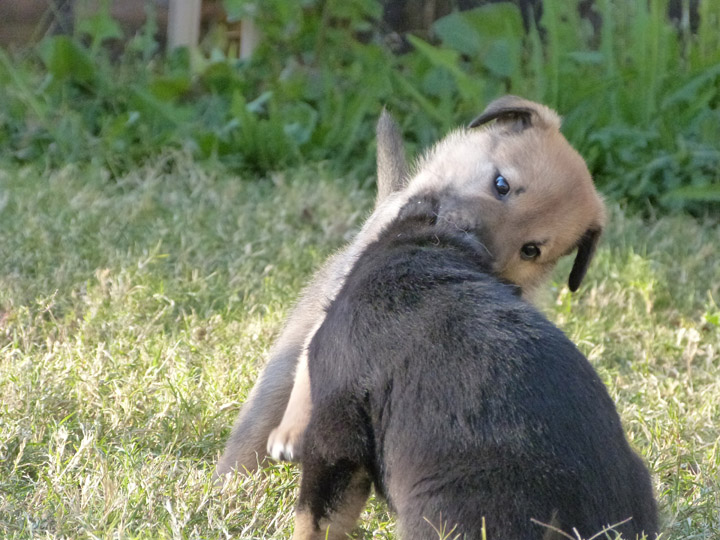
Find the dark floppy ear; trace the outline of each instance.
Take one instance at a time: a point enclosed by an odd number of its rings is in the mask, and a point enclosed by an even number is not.
[[[596,250],[597,245],[603,229],[599,228],[588,229],[578,243],[577,254],[568,281],[569,288],[573,293],[578,289],[585,275]]]
[[[384,107],[376,127],[377,145],[377,190],[376,205],[389,195],[404,188],[408,177],[402,135],[397,124]]]
[[[469,128],[476,128],[495,120],[500,124],[508,127],[510,131],[517,132],[533,127],[553,129],[560,129],[561,120],[557,113],[544,105],[521,98],[517,96],[509,95],[497,99],[490,103],[480,116],[475,119],[469,124]]]
[[[495,120],[511,123],[514,130],[520,131],[529,128],[534,124],[532,122],[534,110],[531,106],[531,102],[515,96],[505,96],[495,100],[489,104],[483,112],[469,124],[469,128],[473,128],[481,126]]]

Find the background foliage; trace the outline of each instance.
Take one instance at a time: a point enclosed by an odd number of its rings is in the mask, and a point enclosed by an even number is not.
[[[34,50],[12,56],[0,50],[0,153],[20,163],[43,158],[50,166],[71,161],[104,163],[118,176],[167,147],[187,147],[199,158],[217,157],[231,167],[263,174],[311,161],[328,160],[337,172],[372,173],[374,123],[383,104],[399,118],[412,152],[426,147],[450,128],[466,123],[492,99],[504,93],[519,94],[557,108],[565,118],[565,133],[587,160],[603,193],[637,208],[683,208],[701,212],[720,200],[720,75],[720,3],[699,2],[699,28],[668,19],[667,1],[597,0],[592,6],[602,23],[594,25],[578,16],[577,1],[544,0],[540,22],[525,31],[518,7],[503,2],[449,15],[434,23],[432,44],[410,35],[411,52],[392,54],[377,23],[382,11],[376,0],[306,0],[302,2],[225,0],[231,17],[252,16],[266,37],[251,61],[239,61],[208,42],[204,54],[178,50],[165,59],[158,55],[152,19],[121,53],[112,55],[102,44],[122,34],[116,23],[103,12],[77,26],[77,35],[50,37]]]

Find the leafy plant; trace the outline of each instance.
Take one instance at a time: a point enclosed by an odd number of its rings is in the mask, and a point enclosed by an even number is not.
[[[597,0],[595,26],[578,14],[579,1],[544,0],[541,20],[526,31],[517,6],[507,2],[488,4],[469,11],[451,13],[433,24],[431,42],[408,34],[411,52],[399,56],[389,52],[377,22],[382,12],[376,0],[286,2],[282,0],[224,0],[230,18],[252,18],[265,36],[251,61],[239,61],[208,42],[201,51],[178,50],[159,58],[152,36],[155,22],[151,12],[145,29],[131,39],[123,55],[111,54],[104,44],[118,37],[120,30],[107,9],[79,23],[77,37],[52,36],[32,52],[13,57],[0,51],[0,154],[19,162],[41,158],[52,164],[86,160],[106,163],[117,176],[167,147],[190,148],[201,157],[219,159],[232,167],[264,173],[310,161],[326,161],[339,173],[373,174],[374,124],[382,106],[388,106],[400,120],[410,152],[417,153],[454,126],[465,124],[493,98],[512,92],[554,106],[564,117],[564,132],[586,158],[599,186],[609,196],[642,211],[650,206],[704,212],[720,199],[720,38],[715,30],[720,21],[720,4],[699,2],[699,25],[696,30],[667,19],[668,1]]]

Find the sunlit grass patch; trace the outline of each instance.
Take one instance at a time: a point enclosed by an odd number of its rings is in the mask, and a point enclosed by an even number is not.
[[[212,469],[236,416],[297,293],[314,268],[351,235],[371,207],[374,194],[355,178],[332,179],[321,165],[250,182],[215,165],[198,165],[183,154],[169,153],[116,181],[94,166],[45,171],[35,167],[7,167],[0,174],[0,534],[8,538],[289,538],[299,473],[293,465],[274,465],[247,477],[235,476],[222,485],[213,484]],[[609,229],[580,293],[572,296],[565,287],[570,261],[566,261],[537,302],[590,358],[615,399],[630,440],[651,468],[668,538],[712,538],[719,528],[720,458],[720,359],[720,267],[714,257],[720,226],[677,216],[641,222],[612,207]],[[381,501],[368,506],[357,529],[361,538],[395,538],[394,521]]]

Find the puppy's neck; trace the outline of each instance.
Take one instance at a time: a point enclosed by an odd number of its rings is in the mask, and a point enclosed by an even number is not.
[[[455,225],[439,218],[440,198],[436,195],[431,193],[411,197],[400,210],[397,215],[385,228],[376,242],[386,248],[393,248],[412,245],[422,247],[439,249],[448,248],[461,252],[468,258],[478,265],[479,269],[489,273],[492,267],[493,258],[490,252],[484,244],[473,232],[460,229]]]

